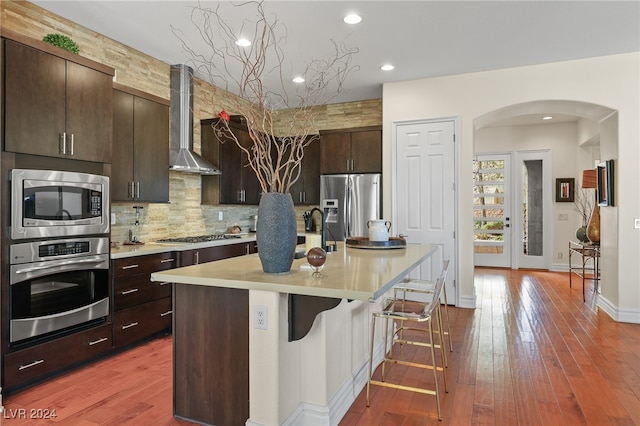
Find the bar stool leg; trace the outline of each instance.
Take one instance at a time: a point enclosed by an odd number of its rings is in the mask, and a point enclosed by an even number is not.
[[[448,305],[446,287],[443,287],[444,301],[444,308],[446,320],[447,333],[449,342],[449,348],[450,352],[453,352],[452,336],[451,333],[450,320],[448,312]]]
[[[373,371],[373,353],[375,333],[375,329],[376,315],[372,315],[371,328],[369,362],[368,377],[366,393],[366,406],[369,407],[370,405],[370,387]]]
[[[429,318],[428,325],[429,335],[431,344],[429,345],[433,364],[433,369],[435,389],[435,394],[437,406],[438,420],[442,421],[441,409],[439,395],[439,391],[436,362],[434,345],[434,341],[432,320]],[[443,367],[443,372],[445,370]]]
[[[445,392],[448,392],[447,372],[446,370],[448,367],[448,362],[444,345],[444,339],[442,321],[442,314],[439,302],[436,308],[436,320],[438,321],[439,337],[439,343],[443,364],[442,370],[443,374]],[[434,358],[434,363],[433,368],[435,369],[437,368],[436,363]]]

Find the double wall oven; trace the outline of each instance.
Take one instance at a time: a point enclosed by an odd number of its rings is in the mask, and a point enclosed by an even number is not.
[[[9,258],[9,300],[10,344],[18,344],[61,332],[105,321],[109,312],[109,182],[108,177],[84,173],[42,170],[14,169],[11,173],[11,210]]]

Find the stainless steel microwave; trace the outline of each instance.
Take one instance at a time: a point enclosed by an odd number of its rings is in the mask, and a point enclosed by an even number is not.
[[[11,236],[12,240],[103,234],[108,233],[110,228],[109,215],[109,177],[84,173],[44,170],[12,169],[11,174],[12,197],[11,202]]]

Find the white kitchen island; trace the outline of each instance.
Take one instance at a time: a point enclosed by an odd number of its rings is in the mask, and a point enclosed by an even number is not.
[[[329,254],[320,279],[313,277],[311,271],[299,269],[306,259],[295,260],[290,273],[281,275],[263,274],[258,256],[251,255],[153,273],[152,280],[174,282],[174,416],[206,424],[243,424],[252,425],[337,424],[366,383],[370,312],[379,308],[381,298],[396,283],[432,255],[436,248],[428,245],[408,244],[406,248],[382,250],[347,248],[340,244],[337,252]],[[298,340],[291,341],[291,303],[299,299],[311,300],[311,304],[301,304],[297,309],[313,308],[313,300],[328,301],[335,307],[318,314],[308,333]],[[257,308],[266,313],[266,329],[255,329],[254,315]]]

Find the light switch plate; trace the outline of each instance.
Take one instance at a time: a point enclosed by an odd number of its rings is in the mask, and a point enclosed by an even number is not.
[[[640,229],[640,218],[635,218],[634,221],[634,225],[635,229]]]

